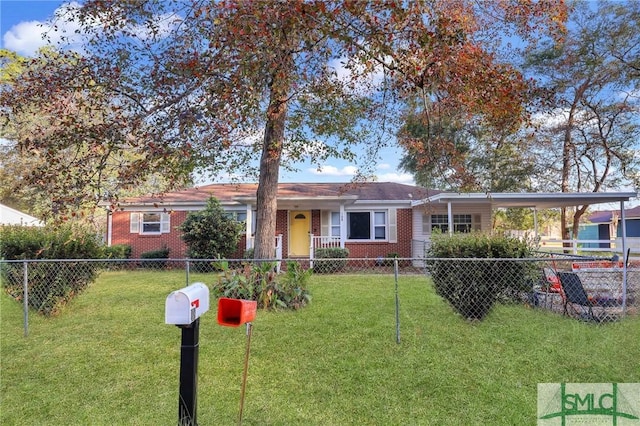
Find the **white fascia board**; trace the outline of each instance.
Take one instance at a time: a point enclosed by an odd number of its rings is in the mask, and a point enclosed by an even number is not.
[[[431,203],[488,203],[495,207],[530,207],[547,208],[608,203],[624,201],[638,197],[638,193],[630,192],[611,192],[607,193],[441,193],[431,197],[412,202],[412,206],[416,206]]]

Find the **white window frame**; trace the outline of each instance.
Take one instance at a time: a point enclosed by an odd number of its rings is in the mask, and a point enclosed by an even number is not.
[[[140,235],[159,235],[170,232],[170,214],[164,212],[151,211],[147,212],[132,212],[130,215],[130,232],[139,234]],[[159,215],[159,221],[145,221],[145,215]],[[145,227],[152,224],[158,224],[158,231],[145,231]]]
[[[333,237],[340,237],[341,233],[340,226],[340,212],[338,211],[331,211],[330,214],[329,218],[330,222],[329,227],[329,235]]]
[[[389,239],[389,214],[388,210],[355,210],[353,211],[346,211],[347,219],[346,223],[347,229],[347,240],[351,242],[387,242]],[[369,238],[351,238],[351,214],[366,214],[367,212],[370,216],[369,225]],[[376,238],[376,230],[384,229],[384,238]],[[383,223],[378,220],[382,217]]]
[[[247,224],[248,216],[249,216],[246,209],[244,210],[227,210],[225,211],[225,215],[226,217],[234,220],[235,221],[244,225],[241,231],[242,236],[243,235],[247,233]],[[245,219],[239,220],[239,219],[238,215],[243,215]],[[252,215],[253,218],[256,215]]]
[[[473,215],[469,214],[453,214],[453,233],[470,233],[474,228]],[[449,232],[449,223],[447,214],[433,214],[429,216],[430,230],[433,233],[435,228],[439,229],[444,234]]]

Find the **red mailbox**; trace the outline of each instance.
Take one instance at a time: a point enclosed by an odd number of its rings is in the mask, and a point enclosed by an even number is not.
[[[223,326],[237,327],[243,324],[252,322],[256,316],[257,306],[257,302],[249,300],[226,298],[220,298],[218,304],[218,323]]]

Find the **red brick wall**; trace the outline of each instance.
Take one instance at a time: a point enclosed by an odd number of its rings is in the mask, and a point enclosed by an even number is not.
[[[143,235],[130,233],[130,216],[131,212],[125,211],[118,211],[112,213],[112,235],[111,245],[123,244],[127,244],[131,246],[132,250],[131,257],[137,259],[144,252],[161,249],[167,246],[170,250],[169,257],[174,258],[182,258],[186,257],[186,251],[187,247],[181,239],[181,233],[174,228],[184,221],[188,212],[182,211],[175,211],[170,214],[170,226],[171,232],[157,235]]]
[[[349,251],[349,258],[372,258],[385,257],[391,253],[396,253],[398,257],[405,258],[411,257],[412,223],[412,209],[397,209],[397,243],[377,242],[366,242],[358,243],[348,242],[344,245]]]

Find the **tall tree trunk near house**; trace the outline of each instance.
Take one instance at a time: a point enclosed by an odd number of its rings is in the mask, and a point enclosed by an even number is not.
[[[277,208],[277,199],[279,172],[283,147],[287,105],[284,90],[277,90],[272,84],[270,103],[268,107],[260,166],[260,173],[257,191],[257,215],[254,258],[259,259],[275,259],[275,239]]]
[[[570,184],[569,180],[570,178],[571,162],[570,162],[573,145],[572,133],[574,128],[574,116],[579,99],[579,95],[576,95],[571,106],[563,137],[562,156],[561,189],[561,193],[569,192]],[[567,207],[561,207],[561,235],[563,240],[567,240],[570,239],[570,235],[567,222],[568,216],[567,211]],[[563,243],[563,247],[570,247],[569,243]],[[581,96],[585,89],[579,91]]]

